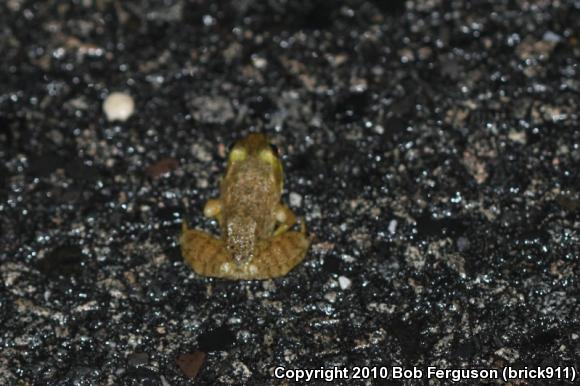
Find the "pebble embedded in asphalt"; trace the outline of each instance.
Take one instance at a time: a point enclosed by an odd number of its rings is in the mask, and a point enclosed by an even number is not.
[[[133,98],[129,94],[121,92],[113,92],[106,98],[103,104],[103,109],[106,115],[108,121],[125,121],[130,118],[133,114],[135,109],[135,104]]]

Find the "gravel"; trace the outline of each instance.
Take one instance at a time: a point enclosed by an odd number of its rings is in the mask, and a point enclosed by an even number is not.
[[[579,366],[580,144],[579,116],[580,7],[577,1],[330,1],[223,2],[171,0],[156,2],[10,0],[0,3],[0,231],[0,385],[283,385],[295,381],[274,378],[278,366],[290,370],[372,367],[499,369],[514,367]],[[181,221],[218,234],[217,224],[201,216],[205,201],[215,196],[230,144],[252,131],[266,132],[281,151],[286,177],[284,197],[315,238],[306,260],[286,277],[268,281],[234,282],[197,277],[182,261],[177,242]],[[101,104],[114,90],[122,90],[137,101],[138,109],[128,120],[108,121]],[[336,379],[333,384],[449,384],[449,379],[390,380],[374,378],[355,381]],[[309,384],[329,384],[319,377]]]

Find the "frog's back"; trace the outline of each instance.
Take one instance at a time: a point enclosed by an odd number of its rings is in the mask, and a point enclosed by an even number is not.
[[[231,172],[223,181],[221,187],[221,196],[223,201],[225,222],[234,217],[249,217],[255,221],[257,229],[256,234],[260,237],[268,237],[275,225],[275,208],[280,201],[281,193],[272,176],[269,165],[257,160],[250,160],[236,165],[236,169]]]

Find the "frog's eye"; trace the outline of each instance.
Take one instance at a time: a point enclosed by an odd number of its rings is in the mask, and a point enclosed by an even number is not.
[[[269,149],[263,149],[259,154],[260,159],[268,163],[273,165],[276,163],[277,157],[274,153],[274,152]]]
[[[277,146],[273,144],[270,144],[270,148],[271,150],[275,156],[279,156],[279,154]]]
[[[229,160],[230,162],[234,162],[241,161],[247,158],[247,151],[243,148],[239,148],[233,147],[229,154]]]

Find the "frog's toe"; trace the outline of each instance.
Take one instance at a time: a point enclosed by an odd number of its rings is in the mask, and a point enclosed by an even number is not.
[[[285,275],[304,259],[310,244],[310,240],[303,232],[287,232],[273,238],[259,253],[255,262],[259,272],[261,273],[260,278],[273,278]]]
[[[185,261],[191,266],[196,273],[203,276],[222,277],[228,277],[228,273],[231,265],[229,255],[222,241],[208,233],[198,230],[190,229],[184,225],[180,239],[181,250]]]

